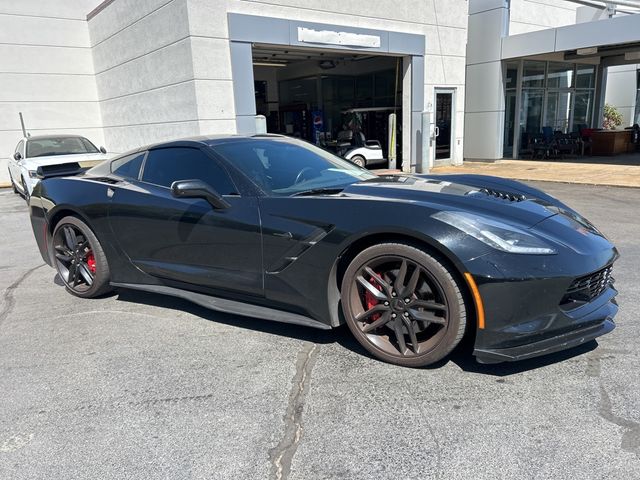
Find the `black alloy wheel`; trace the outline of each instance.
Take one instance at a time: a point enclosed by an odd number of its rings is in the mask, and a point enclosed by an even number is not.
[[[348,326],[358,341],[377,358],[399,365],[417,367],[428,365],[445,357],[461,341],[466,325],[466,314],[463,297],[454,278],[445,266],[435,258],[423,251],[409,245],[388,243],[370,247],[357,255],[345,272],[341,290],[342,304]]]
[[[109,290],[109,270],[105,255],[99,242],[89,227],[76,217],[65,217],[56,225],[52,237],[56,268],[67,289],[73,294],[85,298],[90,298],[101,295]]]

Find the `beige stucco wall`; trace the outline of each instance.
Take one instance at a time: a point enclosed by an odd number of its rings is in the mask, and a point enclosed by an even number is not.
[[[86,15],[100,0],[49,0],[45,1],[31,0],[0,0],[0,182],[7,181],[7,157],[12,154],[18,141],[22,136],[18,112],[23,113],[27,129],[32,135],[50,133],[76,133],[86,136],[98,145],[104,144]]]

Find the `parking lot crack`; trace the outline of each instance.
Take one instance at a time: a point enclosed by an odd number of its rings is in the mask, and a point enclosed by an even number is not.
[[[0,311],[0,327],[11,313],[15,305],[15,299],[14,292],[35,270],[45,265],[46,264],[41,264],[30,269],[25,272],[9,286],[5,290],[2,295],[3,307]]]
[[[609,394],[603,385],[600,383],[600,398],[599,415],[607,421],[625,429],[621,442],[621,446],[624,451],[635,454],[640,459],[640,423],[624,418],[613,413],[612,403]]]
[[[284,418],[285,427],[283,436],[278,445],[269,452],[270,459],[272,464],[272,478],[279,480],[285,480],[289,476],[292,460],[295,454],[303,432],[302,419],[306,395],[309,388],[312,369],[316,361],[318,346],[314,344],[306,344],[298,354],[296,365],[296,371],[293,379],[287,407]]]

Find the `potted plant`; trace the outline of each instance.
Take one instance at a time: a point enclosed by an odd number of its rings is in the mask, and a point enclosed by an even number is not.
[[[603,128],[605,129],[614,130],[618,127],[623,124],[623,116],[615,107],[605,103],[604,109],[603,122]]]

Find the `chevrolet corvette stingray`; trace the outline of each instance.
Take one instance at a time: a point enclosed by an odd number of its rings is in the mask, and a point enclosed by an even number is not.
[[[421,367],[445,358],[467,334],[472,338],[476,360],[486,363],[520,360],[576,346],[613,330],[617,306],[611,271],[618,251],[595,226],[571,208],[539,190],[515,181],[483,176],[376,175],[303,141],[275,135],[199,137],[143,147],[98,165],[78,176],[44,178],[34,189],[30,202],[31,223],[43,259],[54,267],[70,293],[83,298],[97,297],[115,288],[135,289],[181,297],[215,310],[264,319],[329,329],[346,323],[357,341],[378,359],[404,366]]]

